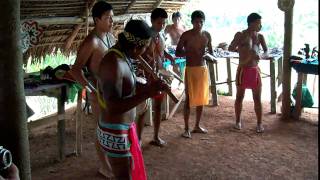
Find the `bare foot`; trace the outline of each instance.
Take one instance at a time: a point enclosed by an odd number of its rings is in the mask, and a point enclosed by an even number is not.
[[[264,126],[263,128],[262,124],[258,124],[256,128],[256,132],[259,133],[263,133],[264,131]]]
[[[235,129],[240,130],[242,129],[242,125],[241,120],[240,122],[236,122],[235,126],[234,127]]]
[[[191,138],[191,134],[190,131],[186,130],[182,135],[182,137],[189,138]]]
[[[200,133],[205,134],[209,132],[205,129],[201,127],[196,127],[198,128],[194,128],[192,131],[192,133]]]
[[[152,145],[153,145],[157,146],[162,147],[166,145],[166,142],[160,138],[158,138],[153,140],[149,143]]]

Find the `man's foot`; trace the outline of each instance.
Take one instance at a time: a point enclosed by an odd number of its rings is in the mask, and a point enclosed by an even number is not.
[[[256,132],[259,133],[263,133],[264,131],[264,126],[263,128],[262,124],[258,124],[256,128]]]
[[[242,125],[241,120],[240,122],[236,122],[235,126],[234,127],[235,129],[240,130],[242,129]]]
[[[186,130],[182,135],[182,137],[189,138],[191,138],[191,132],[188,130]]]
[[[167,143],[163,140],[160,138],[156,139],[155,139],[150,142],[151,145],[153,145],[161,147],[165,146]]]
[[[207,130],[201,127],[197,127],[193,129],[192,132],[193,133],[199,133],[206,134],[209,132]]]
[[[102,176],[106,178],[107,180],[111,180],[115,178],[114,177],[112,173],[113,172],[107,172],[107,170],[102,167],[101,166],[98,170],[98,173]]]

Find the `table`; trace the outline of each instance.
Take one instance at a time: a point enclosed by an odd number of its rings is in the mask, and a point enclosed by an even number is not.
[[[58,146],[58,156],[60,161],[64,160],[65,156],[65,103],[67,96],[67,84],[65,83],[60,83],[56,84],[42,84],[32,88],[29,87],[25,88],[25,95],[28,96],[46,96],[53,97],[57,98],[58,108],[58,117],[57,126]]]
[[[302,102],[302,88],[303,80],[306,79],[307,74],[311,74],[318,75],[318,68],[319,64],[318,62],[318,58],[310,58],[308,59],[304,59],[300,61],[297,62],[291,61],[291,64],[292,68],[296,70],[298,74],[296,89],[297,96],[296,97],[296,101],[293,113],[293,117],[298,120],[300,119],[302,106],[301,104]]]
[[[232,80],[231,71],[231,59],[239,59],[239,54],[234,52],[225,51],[221,51],[221,52],[213,54],[217,61],[218,63],[219,59],[226,59],[227,65],[227,81],[225,82],[221,82],[217,83],[216,80],[215,75],[215,71],[216,71],[213,65],[213,62],[208,64],[210,72],[211,87],[212,101],[213,99],[212,103],[213,107],[218,105],[218,97],[217,92],[216,85],[227,83],[228,85],[228,91],[227,95],[231,96],[233,95],[232,88],[232,82],[235,82],[235,80]],[[277,87],[281,85],[282,79],[282,55],[281,51],[274,51],[274,54],[271,50],[271,52],[269,55],[270,60],[268,60],[270,64],[270,74],[268,75],[263,73],[261,74],[267,75],[262,78],[266,77],[270,77],[270,105],[271,113],[276,113],[276,109]],[[276,75],[276,62],[277,64],[277,78]],[[278,84],[275,83],[278,81]]]

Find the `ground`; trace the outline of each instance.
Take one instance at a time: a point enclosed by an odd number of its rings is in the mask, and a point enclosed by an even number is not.
[[[318,113],[304,113],[301,121],[288,120],[282,121],[279,114],[269,114],[270,106],[268,102],[263,102],[263,119],[265,126],[265,133],[259,135],[255,131],[256,120],[252,101],[245,101],[242,114],[244,129],[240,131],[233,129],[234,117],[233,98],[221,96],[219,100],[219,107],[205,107],[201,124],[209,130],[209,134],[192,134],[192,139],[186,139],[181,137],[184,128],[182,106],[178,110],[173,118],[162,122],[161,129],[161,137],[168,142],[166,147],[161,148],[149,145],[153,132],[153,127],[146,126],[143,137],[143,152],[148,179],[153,180],[200,180],[225,179],[318,179]],[[96,173],[99,164],[94,147],[95,122],[90,115],[84,117],[83,138],[83,150],[81,156],[70,155],[62,162],[57,162],[57,142],[55,117],[48,118],[40,123],[30,123],[29,127],[32,175],[33,180],[64,180],[83,179],[98,180],[103,178]],[[75,146],[75,121],[70,117],[66,124],[66,149],[68,154],[73,153]],[[190,125],[194,125],[194,109],[190,117]]]

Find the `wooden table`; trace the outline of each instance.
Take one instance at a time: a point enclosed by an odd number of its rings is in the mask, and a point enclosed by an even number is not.
[[[216,57],[217,63],[221,59],[225,59],[227,64],[227,81],[225,82],[221,82],[217,83],[216,78],[216,74],[217,69],[215,68],[214,67],[213,63],[208,63],[210,75],[211,84],[210,91],[211,89],[212,99],[212,105],[217,107],[218,103],[218,98],[216,85],[228,83],[228,91],[227,95],[231,96],[233,95],[232,86],[232,82],[235,82],[235,80],[232,80],[231,67],[231,59],[239,59],[239,57],[238,53],[232,53],[234,52],[231,53],[226,53],[221,56]],[[276,113],[276,105],[277,91],[277,87],[281,85],[282,79],[282,55],[276,54],[270,54],[271,60],[268,60],[270,64],[270,74],[264,74],[263,78],[266,77],[270,77],[270,103],[271,113]],[[277,70],[278,70],[276,75],[276,63],[277,65]]]
[[[53,97],[57,98],[58,108],[57,130],[58,142],[58,156],[60,161],[64,160],[65,156],[65,103],[67,96],[67,84],[65,83],[60,83],[58,84],[50,84],[40,85],[34,88],[25,88],[25,95],[28,96],[46,96]]]
[[[296,88],[296,100],[294,109],[293,114],[292,113],[294,119],[299,120],[301,115],[302,107],[302,86],[304,79],[306,82],[307,76],[307,74],[311,74],[318,75],[318,68],[319,64],[318,63],[318,59],[314,59],[316,60],[313,62],[307,62],[307,60],[305,59],[300,63],[291,63],[292,68],[296,70],[298,74],[298,76]]]

